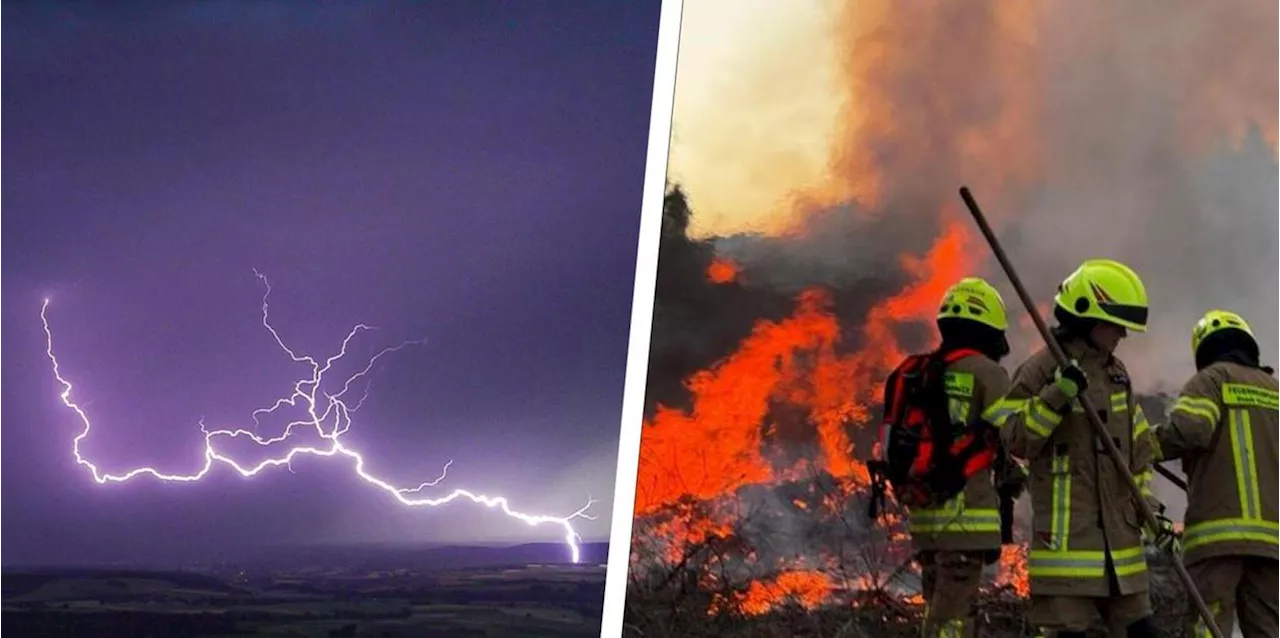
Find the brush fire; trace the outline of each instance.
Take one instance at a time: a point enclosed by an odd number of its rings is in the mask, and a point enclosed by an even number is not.
[[[677,186],[666,197],[664,213],[672,219],[662,253],[676,258],[659,264],[659,289],[668,291],[670,301],[655,305],[655,323],[714,292],[733,294],[714,298],[722,313],[708,316],[708,325],[734,325],[732,319],[746,309],[777,316],[736,323],[745,333],[707,366],[684,374],[678,391],[651,380],[649,416],[645,420],[639,461],[631,557],[632,597],[666,595],[698,608],[704,618],[759,617],[794,610],[874,610],[889,622],[919,615],[923,602],[919,572],[901,508],[892,507],[873,521],[868,515],[871,482],[866,460],[874,456],[885,376],[906,354],[936,348],[939,339],[932,328],[938,300],[949,285],[978,267],[980,239],[948,208],[939,213],[937,238],[923,254],[902,254],[897,261],[902,283],[860,307],[839,290],[824,286],[804,286],[779,305],[775,292],[704,276],[716,258],[708,243],[686,235],[690,209],[685,195]],[[1029,595],[1025,530],[1027,502],[1018,503],[1014,543],[1005,545],[986,575],[985,600],[1014,605]],[[669,374],[696,364],[681,356],[691,335],[668,334],[655,342],[650,374]],[[1010,339],[1017,353],[1037,346],[1029,319],[1011,324]],[[1165,414],[1170,397],[1157,394],[1141,399],[1149,415]],[[702,265],[685,263],[700,254]]]
[[[902,516],[891,513],[872,526],[865,516],[871,480],[864,460],[869,455],[871,426],[878,415],[884,377],[908,351],[935,346],[936,336],[904,344],[899,328],[914,323],[930,324],[943,291],[976,266],[977,237],[949,210],[934,245],[922,255],[902,254],[898,265],[910,279],[897,292],[871,305],[854,331],[845,330],[835,311],[832,293],[823,287],[809,287],[795,294],[791,313],[779,319],[758,321],[734,349],[714,364],[689,376],[684,385],[691,397],[687,410],[659,404],[644,428],[634,511],[643,531],[637,533],[636,560],[694,572],[698,586],[713,594],[707,612],[759,615],[787,603],[807,607],[862,604],[870,595],[913,606],[921,602]],[[1027,595],[1025,552],[1010,546],[998,563],[994,583],[1016,595]],[[687,206],[678,190],[668,197],[668,212]]]
[[[1275,48],[1275,32],[1250,25],[1275,23],[1275,3],[1169,4],[1160,2],[814,2],[824,11],[803,13],[809,31],[782,36],[787,3],[756,9],[780,14],[757,22],[759,48],[740,41],[736,68],[698,66],[731,59],[697,34],[718,30],[739,5],[707,1],[686,6],[680,64],[671,170],[682,181],[665,198],[634,517],[628,606],[662,604],[713,621],[825,610],[866,610],[919,618],[921,582],[903,512],[892,503],[881,519],[868,517],[871,480],[866,461],[874,457],[885,377],[906,356],[936,347],[935,315],[944,291],[965,276],[984,276],[1005,295],[1010,319],[1008,368],[1042,345],[955,193],[962,183],[981,193],[992,222],[1045,317],[1054,288],[1079,260],[1102,255],[1125,259],[1145,276],[1158,318],[1149,333],[1124,344],[1146,411],[1156,423],[1167,410],[1167,393],[1190,373],[1185,331],[1209,302],[1272,316],[1277,299],[1243,292],[1275,289],[1275,274],[1236,263],[1240,296],[1188,267],[1187,254],[1221,254],[1227,240],[1205,211],[1216,210],[1258,227],[1259,238],[1230,236],[1275,262],[1276,86],[1274,67],[1255,63]],[[1017,605],[1029,595],[1026,542],[1029,506],[1024,496],[1015,510],[1014,540],[984,574],[985,599]],[[828,96],[790,97],[774,85],[826,64]],[[815,155],[794,145],[823,137],[827,160],[820,175],[808,175],[787,160]],[[791,129],[820,125],[793,114],[820,112],[815,103],[835,104],[825,137]],[[1192,34],[1182,24],[1194,13],[1207,26]],[[1231,173],[1214,168],[1227,160],[1252,169]],[[692,634],[688,626],[655,630],[649,635]],[[799,619],[780,635],[801,635]],[[1198,192],[1186,184],[1215,179]],[[1137,24],[1156,34],[1137,37]],[[1212,64],[1196,52],[1214,51]]]

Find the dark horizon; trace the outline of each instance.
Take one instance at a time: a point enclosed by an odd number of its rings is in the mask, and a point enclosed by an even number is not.
[[[307,542],[559,543],[564,532],[552,525],[534,528],[465,501],[434,509],[408,508],[357,478],[345,458],[303,458],[246,480],[220,464],[199,483],[169,484],[142,477],[125,484],[98,485],[70,454],[80,423],[60,402],[39,317],[44,296],[59,363],[95,426],[82,451],[109,472],[155,464],[176,475],[201,465],[201,417],[214,429],[249,428],[251,410],[270,404],[305,372],[278,349],[261,323],[261,272],[271,280],[271,323],[298,352],[328,357],[355,323],[378,326],[353,340],[350,354],[363,359],[408,338],[428,341],[382,359],[372,372],[369,398],[342,442],[365,456],[368,471],[404,488],[435,478],[452,459],[441,494],[456,488],[509,497],[512,508],[530,514],[569,515],[593,496],[595,521],[574,521],[585,542],[608,541],[660,1],[605,6],[472,2],[348,4],[301,8],[283,3],[140,3],[121,8],[59,3],[4,3],[4,349],[4,565],[171,559],[194,547],[214,552]],[[263,434],[278,434],[283,423],[264,423]]]
[[[500,543],[398,543],[394,542],[340,543],[266,546],[238,553],[199,556],[173,557],[167,560],[109,560],[60,562],[56,560],[34,563],[7,563],[0,567],[5,573],[62,572],[81,570],[96,571],[116,569],[134,569],[142,571],[197,570],[220,564],[233,565],[267,571],[287,570],[307,565],[336,567],[350,562],[375,563],[383,561],[400,566],[406,565],[406,559],[415,563],[413,567],[428,570],[490,568],[495,566],[539,564],[573,566],[564,556],[563,544],[554,542]],[[581,545],[582,556],[578,566],[587,567],[606,564],[609,543],[584,541]]]

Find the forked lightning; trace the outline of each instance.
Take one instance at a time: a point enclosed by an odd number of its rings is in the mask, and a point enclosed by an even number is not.
[[[81,444],[89,435],[92,428],[87,412],[71,399],[73,385],[63,376],[53,349],[53,335],[46,315],[50,300],[46,298],[40,311],[46,337],[46,353],[52,364],[54,376],[63,387],[60,397],[64,405],[76,413],[83,425],[82,431],[74,438],[73,452],[78,464],[87,468],[97,483],[124,482],[143,475],[170,482],[195,482],[208,475],[216,461],[227,465],[244,477],[251,477],[270,467],[287,466],[299,455],[349,458],[356,475],[368,483],[388,493],[402,505],[435,507],[463,498],[490,508],[498,508],[508,516],[532,526],[552,524],[562,527],[574,564],[580,561],[580,539],[571,522],[576,519],[595,520],[585,512],[596,502],[592,498],[580,509],[567,516],[530,515],[513,510],[504,496],[490,497],[459,488],[434,499],[413,496],[444,481],[452,461],[446,464],[439,477],[412,487],[398,487],[370,473],[362,455],[340,441],[351,425],[352,414],[360,408],[368,394],[368,385],[357,402],[349,407],[345,400],[354,383],[370,372],[378,359],[410,345],[423,344],[425,340],[407,341],[380,351],[361,369],[343,382],[340,391],[333,395],[320,390],[325,375],[346,353],[347,346],[356,335],[374,328],[363,324],[355,326],[346,336],[338,353],[320,362],[310,356],[298,355],[286,345],[269,321],[268,300],[271,289],[266,277],[254,271],[265,287],[262,299],[262,323],[282,350],[294,361],[311,365],[311,376],[295,382],[291,394],[276,401],[272,406],[255,410],[252,414],[253,430],[208,430],[202,419],[198,425],[204,436],[203,465],[193,474],[168,474],[151,467],[142,467],[119,474],[106,473],[81,453]],[[254,464],[243,463],[215,446],[217,440],[245,439],[265,448],[287,448],[283,453]],[[290,422],[279,437],[265,438],[257,434],[259,419],[285,406],[297,407],[300,400],[305,407],[308,419]],[[295,438],[295,429],[301,426],[313,427],[323,444],[289,446],[288,441]]]

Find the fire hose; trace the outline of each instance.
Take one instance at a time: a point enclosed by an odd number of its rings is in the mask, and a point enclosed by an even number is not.
[[[1067,367],[1070,363],[1061,347],[1051,333],[1023,285],[980,208],[967,187],[961,187],[959,193],[1002,267],[1054,358],[1060,366]],[[1091,400],[1084,393],[1077,396],[1097,438],[1101,443],[1124,479],[1147,525],[1153,530],[1160,529],[1160,523],[1141,491],[1116,444],[1108,434]],[[1204,623],[1215,638],[1225,638],[1214,617],[1192,580],[1177,552],[1170,552],[1175,570]],[[1166,478],[1172,478],[1162,471]]]

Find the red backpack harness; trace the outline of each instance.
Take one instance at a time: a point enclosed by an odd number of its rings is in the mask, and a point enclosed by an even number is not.
[[[946,367],[969,356],[984,356],[975,349],[961,348],[940,353],[934,352],[909,356],[889,375],[884,388],[884,414],[878,458],[867,463],[872,479],[872,496],[869,513],[874,519],[883,505],[886,482],[892,486],[897,502],[908,507],[924,507],[940,505],[963,491],[969,478],[992,466],[998,451],[989,439],[990,431],[983,428],[964,428],[962,423],[952,423],[945,385]]]

